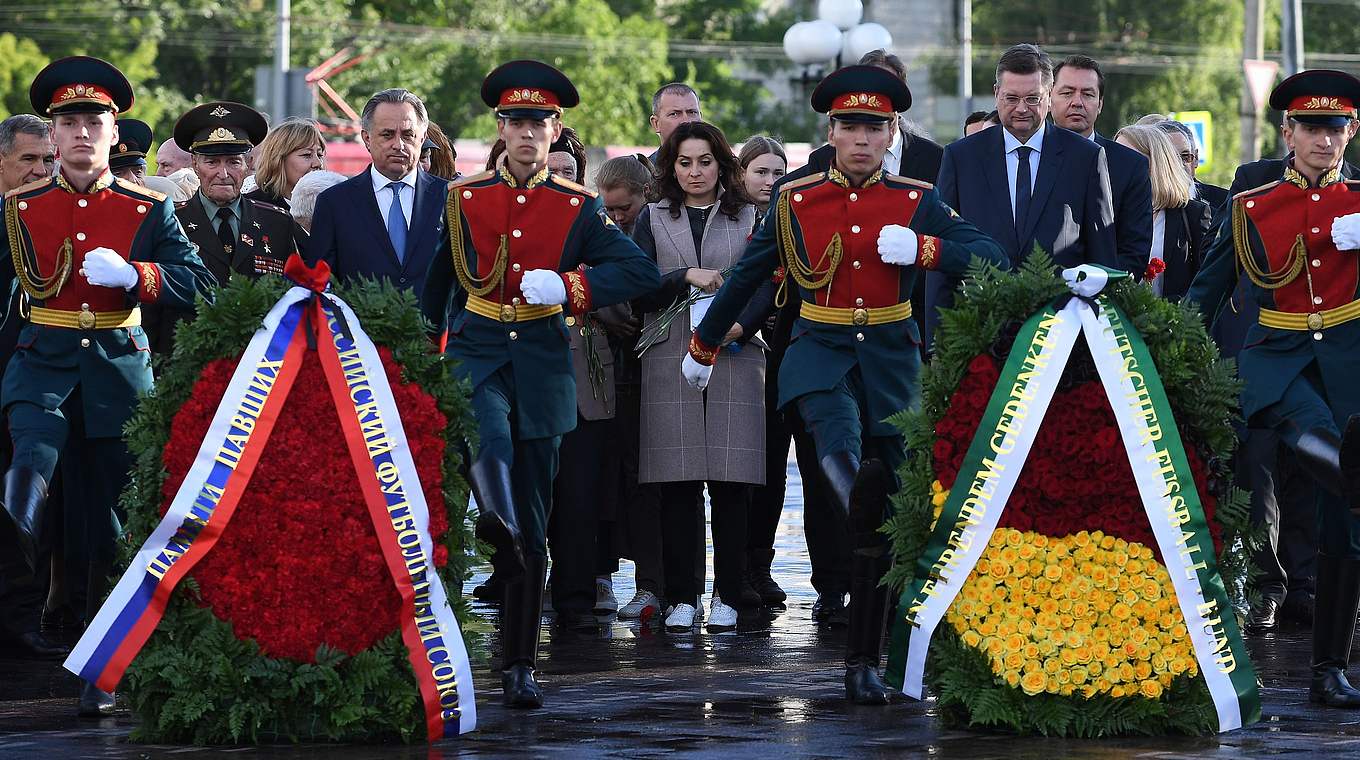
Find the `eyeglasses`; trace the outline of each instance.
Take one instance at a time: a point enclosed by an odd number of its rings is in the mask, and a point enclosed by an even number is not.
[[[1191,163],[1193,162],[1197,163],[1198,159],[1197,155],[1193,152],[1180,152],[1179,155],[1183,163]]]
[[[1039,95],[1030,95],[1023,97],[1012,95],[1004,95],[999,99],[1008,107],[1013,108],[1017,106],[1022,102],[1028,107],[1033,108],[1040,106],[1045,101],[1045,96]]]

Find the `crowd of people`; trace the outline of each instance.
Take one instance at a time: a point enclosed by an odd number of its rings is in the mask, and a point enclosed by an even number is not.
[[[611,158],[592,170],[586,145],[563,120],[580,98],[564,74],[537,62],[508,63],[489,74],[481,94],[497,116],[497,136],[484,172],[460,176],[453,146],[415,93],[394,87],[372,95],[360,118],[371,167],[351,178],[327,170],[323,132],[306,118],[274,123],[244,104],[216,100],[193,107],[159,140],[142,121],[112,118],[132,104],[131,88],[112,66],[86,57],[54,63],[33,85],[34,111],[0,121],[0,186],[7,213],[34,231],[47,198],[106,192],[164,212],[159,231],[85,243],[84,231],[55,245],[9,228],[13,288],[3,329],[7,528],[0,549],[0,624],[16,653],[53,659],[67,652],[52,631],[80,628],[106,593],[127,464],[120,426],[152,378],[147,354],[169,356],[176,329],[217,282],[280,273],[290,253],[328,263],[336,278],[380,278],[412,293],[471,388],[480,437],[468,469],[479,511],[478,534],[495,548],[494,573],[471,594],[500,607],[506,704],[541,705],[533,668],[543,609],[560,628],[593,628],[605,614],[677,631],[734,631],[742,612],[787,601],[771,572],[791,445],[800,470],[817,622],[848,627],[847,697],[868,704],[890,699],[877,674],[887,598],[878,585],[889,559],[879,528],[906,448],[886,418],[915,403],[917,377],[945,308],[974,258],[1012,269],[1041,247],[1061,268],[1095,263],[1146,278],[1164,298],[1199,302],[1224,356],[1240,356],[1246,398],[1238,472],[1268,533],[1249,631],[1316,620],[1314,697],[1333,705],[1360,706],[1343,675],[1360,595],[1359,533],[1349,519],[1360,471],[1350,437],[1343,314],[1357,294],[1346,180],[1356,174],[1342,153],[1356,130],[1360,83],[1339,72],[1306,72],[1281,84],[1273,97],[1290,155],[1242,166],[1230,190],[1199,181],[1195,136],[1183,123],[1152,113],[1106,137],[1094,129],[1104,105],[1105,77],[1098,61],[1078,54],[1055,63],[1035,45],[1015,45],[997,61],[994,110],[968,115],[961,139],[941,147],[902,114],[911,104],[903,61],[881,49],[825,79],[811,104],[829,117],[828,142],[795,168],[776,137],[750,134],[735,142],[705,118],[700,94],[683,82],[668,83],[651,98],[655,153]],[[1324,215],[1260,214],[1283,185],[1318,203],[1321,188],[1338,188]],[[91,335],[71,344],[73,326],[96,334],[112,385],[60,358],[90,347]],[[613,592],[621,558],[631,559],[636,595],[624,602]],[[81,712],[106,715],[115,698],[86,684]],[[1311,507],[1316,501],[1328,529],[1319,535]],[[714,578],[705,577],[710,524]],[[62,99],[75,82],[92,94]]]

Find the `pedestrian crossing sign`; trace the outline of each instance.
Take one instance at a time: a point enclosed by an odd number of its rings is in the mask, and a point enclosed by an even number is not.
[[[1185,124],[1193,134],[1199,158],[1198,168],[1205,169],[1212,165],[1212,129],[1213,123],[1211,111],[1185,111],[1172,113],[1170,118]]]

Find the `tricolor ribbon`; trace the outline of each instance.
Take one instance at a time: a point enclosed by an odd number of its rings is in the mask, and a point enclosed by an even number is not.
[[[952,489],[907,587],[902,593],[892,627],[887,676],[909,696],[922,699],[925,664],[931,638],[986,548],[1019,476],[1077,339],[1083,334],[1113,410],[1157,546],[1166,564],[1199,666],[1216,708],[1220,732],[1259,721],[1260,701],[1254,669],[1248,657],[1216,561],[1208,526],[1174,417],[1152,357],[1137,330],[1114,302],[1099,293],[1104,277],[1070,270],[1063,274],[1078,297],[1057,298],[1027,320],[1019,332]]]
[[[271,309],[241,357],[196,458],[165,515],[132,562],[63,666],[105,691],[113,690],[164,614],[170,595],[178,583],[211,549],[225,529],[251,476],[311,343],[318,352],[383,554],[402,601],[401,632],[425,707],[427,734],[431,741],[474,730],[476,715],[471,670],[464,641],[435,568],[428,508],[380,355],[347,303],[324,291],[330,275],[325,263],[308,269],[295,254],[286,265],[287,275],[301,286],[291,288]]]

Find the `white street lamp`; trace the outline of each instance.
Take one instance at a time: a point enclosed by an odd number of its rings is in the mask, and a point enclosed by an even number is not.
[[[847,31],[859,24],[863,16],[863,7],[862,0],[819,0],[818,7],[818,18],[832,23],[841,31]]]
[[[887,50],[891,48],[893,40],[891,34],[886,28],[879,24],[870,22],[861,24],[846,32],[843,53],[845,61],[857,61],[868,52],[879,49]]]

